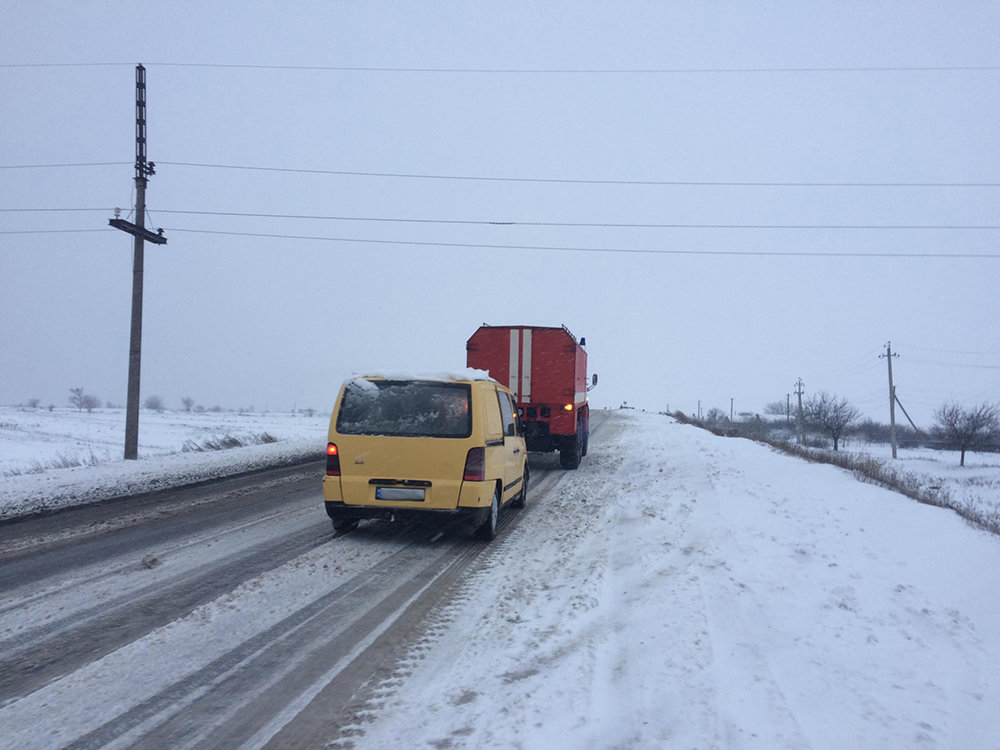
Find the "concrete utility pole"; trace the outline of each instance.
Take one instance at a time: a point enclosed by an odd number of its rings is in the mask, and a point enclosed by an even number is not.
[[[890,434],[892,453],[893,459],[897,458],[897,445],[895,415],[895,408],[896,398],[891,365],[893,357],[899,357],[898,353],[894,354],[891,349],[891,342],[887,342],[886,347],[886,353],[878,356],[887,360],[888,368],[889,399],[890,411]]]
[[[121,219],[116,208],[114,219],[109,220],[110,225],[132,235],[134,239],[133,277],[129,361],[124,454],[125,460],[136,460],[138,455],[138,426],[139,412],[144,248],[146,239],[155,244],[166,244],[162,229],[155,234],[145,228],[145,193],[148,176],[155,174],[155,164],[146,161],[146,97],[145,68],[141,64],[136,66],[136,142],[135,185],[136,189],[135,224]]]
[[[797,395],[798,399],[797,424],[798,428],[798,444],[804,444],[804,424],[803,415],[802,398],[804,391],[804,383],[800,377],[795,384],[796,390],[794,391]]]

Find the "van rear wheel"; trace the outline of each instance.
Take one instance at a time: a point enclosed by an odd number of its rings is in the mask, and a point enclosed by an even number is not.
[[[336,532],[343,534],[354,530],[359,525],[359,519],[354,518],[352,519],[341,519],[333,520],[333,527]]]
[[[526,504],[528,485],[528,471],[526,466],[525,468],[522,480],[522,488],[520,492],[511,503],[512,507],[517,508],[524,508]]]
[[[494,539],[496,535],[499,515],[500,503],[500,497],[499,488],[495,488],[490,508],[490,511],[486,521],[477,529],[477,535],[482,539],[486,541],[490,541]]]

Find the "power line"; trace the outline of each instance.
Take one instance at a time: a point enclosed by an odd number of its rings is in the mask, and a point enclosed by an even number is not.
[[[468,242],[441,242],[337,237],[211,230],[170,227],[166,231],[230,236],[278,239],[406,246],[454,248],[496,249],[541,251],[558,251],[617,254],[761,257],[805,257],[887,258],[942,259],[1000,259],[1000,253],[894,253],[884,252],[776,251],[738,251],[716,250],[664,249],[645,250],[634,248],[613,248],[472,243]],[[18,235],[60,233],[104,232],[108,229],[92,229],[0,230],[0,235]]]
[[[75,233],[98,232],[106,232],[111,230],[104,228],[86,228],[84,229],[55,229],[33,230],[0,230],[0,234],[7,235],[47,234],[50,233]]]
[[[784,74],[957,72],[1000,72],[1000,66],[991,65],[937,66],[819,66],[775,67],[631,68],[506,68],[391,66],[283,65],[227,63],[193,63],[162,61],[146,63],[146,67],[170,67],[233,70],[266,70],[388,73],[527,75],[549,74],[558,75],[629,75]],[[123,67],[135,65],[127,62],[72,62],[68,63],[16,63],[0,64],[0,68],[16,69],[23,68]]]
[[[87,167],[114,166],[131,165],[131,162],[116,161],[118,162],[93,162],[71,163],[58,163],[38,164],[16,165],[0,165],[0,169],[27,169],[50,168],[64,168]]]
[[[608,248],[565,246],[546,246],[452,242],[408,241],[262,233],[176,228],[167,228],[167,231],[262,238],[390,245],[402,245],[428,247],[553,251],[658,255],[744,256],[751,257],[841,257],[864,258],[933,258],[1000,259],[1000,253],[889,253],[885,252],[863,253],[858,252],[750,251],[662,249],[644,250],[633,248]]]
[[[368,172],[364,171],[312,169],[167,161],[162,160],[157,163],[163,165],[199,168],[226,169],[287,173],[418,179],[507,182],[522,183],[621,185],[670,186],[693,187],[801,187],[864,188],[993,188],[1000,187],[1000,182],[881,182],[739,181],[655,180],[572,179],[560,178],[509,177],[395,172]]]
[[[974,356],[989,356],[991,357],[1000,356],[1000,352],[967,351],[961,350],[938,349],[913,345],[908,345],[909,348],[936,353],[965,355]]]
[[[961,363],[943,362],[923,359],[921,358],[911,357],[907,360],[920,364],[936,366],[960,368],[979,369],[996,370],[1000,370],[1000,365],[967,364]]]
[[[171,161],[160,160],[160,165],[213,169],[228,169],[283,173],[415,179],[555,184],[576,184],[687,187],[755,187],[778,188],[1000,188],[1000,182],[914,182],[812,181],[652,180],[579,179],[567,178],[511,177],[472,175],[450,175],[429,173],[375,172],[351,170],[333,170]],[[93,167],[132,165],[132,162],[112,162],[47,163],[37,164],[0,165],[1,170]]]
[[[226,217],[300,220],[345,221],[376,223],[402,223],[469,226],[503,226],[581,228],[701,229],[738,230],[974,230],[999,230],[1000,225],[957,225],[875,224],[870,225],[854,224],[736,224],[682,223],[596,222],[567,222],[545,221],[440,219],[393,217],[383,217],[220,211],[184,210],[158,208],[156,213],[187,215]],[[110,212],[111,208],[0,208],[0,212]]]

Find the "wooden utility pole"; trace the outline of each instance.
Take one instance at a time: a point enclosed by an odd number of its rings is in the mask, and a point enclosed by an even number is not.
[[[890,411],[890,435],[892,454],[893,459],[897,459],[897,439],[896,434],[895,411],[896,398],[892,370],[892,361],[893,357],[899,357],[898,353],[894,354],[891,349],[891,342],[887,342],[886,347],[886,353],[878,356],[887,360],[888,368],[889,399]]]
[[[803,415],[802,398],[804,391],[804,383],[800,377],[795,384],[795,392],[798,398],[797,425],[798,427],[798,444],[804,444],[804,424]]]
[[[136,66],[136,140],[135,185],[136,189],[135,224],[119,218],[117,208],[115,218],[109,220],[109,224],[132,235],[134,239],[133,277],[128,380],[124,456],[125,460],[135,460],[138,456],[138,437],[143,289],[144,241],[148,240],[156,244],[165,244],[166,240],[161,229],[155,234],[145,228],[145,194],[148,177],[155,174],[155,164],[146,160],[146,93],[145,68],[141,64]]]

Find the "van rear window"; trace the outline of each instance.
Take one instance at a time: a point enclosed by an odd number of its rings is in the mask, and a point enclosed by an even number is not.
[[[345,387],[337,420],[337,430],[340,434],[460,438],[471,436],[471,389],[467,384],[426,381],[374,381],[357,379],[349,381]]]

